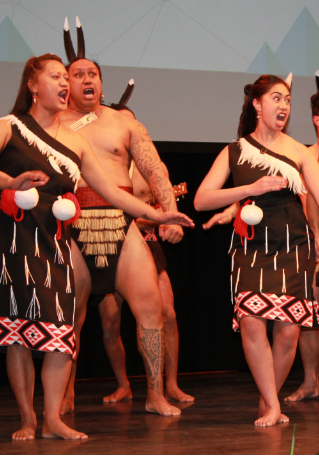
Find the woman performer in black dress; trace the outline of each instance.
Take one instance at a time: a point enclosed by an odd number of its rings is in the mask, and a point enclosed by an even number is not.
[[[288,84],[276,76],[263,75],[254,84],[245,86],[246,97],[241,116],[238,133],[239,140],[228,146],[220,153],[200,187],[195,198],[196,210],[210,210],[225,206],[239,200],[241,207],[250,199],[263,210],[263,220],[254,227],[254,235],[242,232],[238,227],[243,223],[240,219],[241,208],[237,214],[230,252],[232,260],[231,272],[231,292],[235,302],[234,329],[240,328],[246,359],[260,392],[259,417],[255,422],[255,426],[269,426],[290,420],[281,414],[278,393],[288,374],[294,359],[301,325],[311,327],[316,319],[317,304],[312,302],[312,281],[315,264],[315,254],[313,237],[304,215],[298,194],[305,190],[300,176],[301,172],[314,199],[319,203],[319,165],[308,149],[283,133],[290,111],[290,88]],[[267,337],[267,320],[274,320],[272,350]],[[233,176],[235,187],[230,189],[221,189],[231,172]]]
[[[41,170],[49,177],[39,193],[39,201],[33,209],[25,211],[22,219],[0,212],[0,253],[2,261],[2,269],[0,279],[0,346],[7,348],[7,367],[9,379],[20,409],[22,428],[13,434],[13,438],[19,440],[34,439],[37,420],[33,408],[34,368],[30,349],[44,353],[42,376],[44,391],[44,422],[42,436],[46,438],[84,439],[86,435],[69,428],[60,419],[61,404],[70,374],[72,359],[75,355],[74,324],[75,298],[75,285],[73,277],[83,268],[84,261],[79,252],[71,252],[71,239],[68,227],[57,230],[57,223],[51,208],[59,195],[72,199],[80,176],[80,165],[84,178],[99,195],[134,216],[146,216],[162,223],[178,223],[192,227],[192,221],[182,214],[169,212],[162,214],[120,189],[108,179],[100,167],[89,144],[79,135],[63,128],[59,121],[59,112],[66,109],[69,94],[68,75],[60,59],[53,55],[47,54],[38,58],[30,58],[25,67],[18,96],[12,114],[0,120],[0,170],[14,177],[24,171]],[[43,178],[43,173],[36,172],[35,178]]]

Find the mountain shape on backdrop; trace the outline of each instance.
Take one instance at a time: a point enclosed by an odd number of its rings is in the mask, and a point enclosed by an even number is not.
[[[278,59],[285,69],[285,73],[287,74],[291,71],[296,76],[313,76],[318,68],[319,56],[319,26],[307,8],[305,7],[300,14],[279,46],[275,53]]]
[[[33,52],[8,16],[7,15],[0,25],[0,61],[17,62],[24,62],[34,55]]]
[[[274,53],[267,42],[265,42],[256,56],[246,71],[248,73],[265,74],[284,75],[287,73],[285,69],[282,65],[279,60]]]

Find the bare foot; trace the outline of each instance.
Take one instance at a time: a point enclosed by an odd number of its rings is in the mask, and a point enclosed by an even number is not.
[[[258,415],[259,417],[260,418],[264,416],[266,412],[266,407],[264,402],[262,398],[263,397],[260,397],[259,408],[258,412],[260,413]],[[289,418],[285,415],[281,413],[279,418],[278,423],[285,423],[289,422]]]
[[[89,437],[85,434],[77,431],[70,428],[59,419],[53,419],[48,422],[45,418],[43,423],[42,438],[58,438],[74,440],[79,440],[86,439]]]
[[[103,403],[115,403],[120,401],[131,400],[132,400],[133,396],[131,391],[130,386],[126,387],[120,387],[112,394],[103,398]]]
[[[74,399],[70,399],[64,398],[61,405],[60,415],[65,415],[74,411]]]
[[[12,439],[15,440],[32,440],[35,438],[35,434],[37,425],[36,415],[34,413],[34,417],[27,420],[22,420],[22,424],[20,429],[12,434]]]
[[[317,384],[315,383],[311,386],[309,386],[304,383],[303,383],[296,392],[295,392],[290,396],[287,397],[283,400],[286,402],[294,402],[301,401],[305,399],[310,399],[319,396],[319,389]]]
[[[166,392],[165,397],[167,400],[181,402],[192,402],[196,399],[195,398],[185,393],[179,389],[177,385],[176,386],[171,388],[166,386]]]
[[[273,426],[278,423],[279,423],[281,418],[281,413],[279,408],[277,407],[271,407],[266,411],[264,415],[257,419],[254,424],[256,426]]]
[[[180,409],[169,404],[165,398],[157,393],[152,393],[154,394],[148,394],[147,400],[145,408],[147,412],[154,413],[158,413],[159,415],[166,416],[177,416],[181,415],[181,413]]]

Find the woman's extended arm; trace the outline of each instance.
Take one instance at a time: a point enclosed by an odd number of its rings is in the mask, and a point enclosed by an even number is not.
[[[222,189],[230,173],[228,153],[228,145],[218,156],[209,172],[203,181],[196,194],[194,202],[195,209],[199,211],[204,211],[211,210],[226,206],[249,196],[256,196],[271,191],[277,191],[285,187],[287,182],[283,177],[277,176],[265,176],[252,184],[226,189]]]
[[[83,143],[81,160],[82,162],[82,175],[85,180],[99,195],[113,205],[136,217],[140,217],[148,220],[152,220],[160,224],[179,224],[186,227],[193,227],[194,225],[191,219],[185,215],[178,212],[161,212],[157,211],[151,207],[123,190],[119,189],[108,177],[104,172],[97,160],[93,151],[87,142],[81,138]]]

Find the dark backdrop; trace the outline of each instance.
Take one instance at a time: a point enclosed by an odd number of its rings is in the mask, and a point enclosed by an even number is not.
[[[230,261],[227,253],[229,248],[233,225],[217,226],[205,232],[201,227],[215,212],[196,212],[193,206],[193,200],[197,189],[210,168],[217,155],[225,145],[220,143],[199,143],[155,142],[162,159],[168,168],[173,186],[186,181],[189,193],[178,202],[179,210],[189,215],[194,221],[196,225],[193,230],[186,229],[183,241],[179,244],[162,243],[168,262],[168,270],[175,296],[175,306],[180,338],[179,373],[247,369],[241,344],[240,334],[232,332],[232,321],[233,307],[230,300]],[[97,309],[89,308],[81,336],[81,349],[78,361],[77,378],[97,378],[114,376],[103,347],[101,323]],[[145,373],[143,363],[137,349],[135,321],[128,306],[124,303],[122,315],[122,327],[121,331],[126,353],[128,375],[139,375]],[[0,354],[0,380],[6,381],[4,354]],[[42,361],[35,359],[38,380]],[[300,360],[297,356],[296,366],[300,367]],[[225,186],[232,186],[230,179]]]

